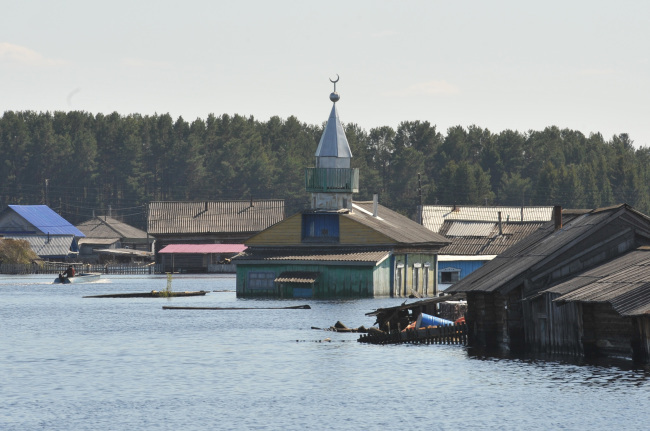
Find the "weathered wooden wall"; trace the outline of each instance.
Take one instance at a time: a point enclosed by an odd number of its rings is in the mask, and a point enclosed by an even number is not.
[[[630,318],[622,318],[609,304],[601,303],[595,303],[591,304],[582,304],[582,310],[584,330],[583,344],[585,355],[592,356],[618,356],[633,357],[632,345],[632,341],[634,334],[634,328]]]
[[[582,324],[581,309],[579,305],[575,304],[558,305],[552,302],[559,294],[544,294],[524,303],[525,338],[526,346],[530,351],[560,354],[583,354],[581,338],[583,334]]]
[[[388,279],[384,278],[389,272],[389,261],[388,259],[378,266],[364,266],[346,265],[336,266],[312,264],[308,265],[302,264],[274,264],[237,265],[237,296],[242,297],[268,296],[275,297],[293,297],[292,287],[289,283],[281,287],[276,284],[267,289],[251,289],[248,285],[250,272],[261,272],[272,273],[274,278],[287,271],[312,272],[321,273],[313,287],[313,298],[342,298],[346,297],[357,298],[380,296],[386,296],[389,289]],[[375,279],[383,280],[375,285]]]

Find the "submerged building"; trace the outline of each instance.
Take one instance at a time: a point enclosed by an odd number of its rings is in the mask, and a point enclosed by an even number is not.
[[[339,117],[336,104],[340,98],[336,90],[337,77],[330,98],[333,104],[328,121],[315,153],[316,165],[305,169],[305,191],[311,193],[310,208],[294,215],[254,235],[245,242],[247,249],[233,260],[237,265],[237,296],[307,297],[326,298],[391,296],[433,296],[437,294],[437,251],[450,242],[443,237],[406,217],[379,205],[377,194],[372,201],[355,202],[352,195],[359,191],[359,169],[352,167],[352,153]]]

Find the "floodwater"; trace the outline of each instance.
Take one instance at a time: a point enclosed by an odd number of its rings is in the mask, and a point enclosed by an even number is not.
[[[174,291],[209,290],[205,297],[107,299],[81,298],[85,295],[165,290],[166,276],[107,276],[97,283],[77,285],[51,285],[54,276],[4,276],[0,276],[0,430],[387,430],[398,429],[431,430],[488,429],[511,430],[645,430],[650,428],[650,370],[624,360],[602,364],[478,355],[461,346],[429,345],[374,346],[355,342],[359,334],[344,334],[311,329],[331,327],[338,320],[351,327],[373,325],[374,321],[364,313],[402,303],[403,299],[372,299],[337,301],[236,299],[234,276],[173,276],[172,287]],[[310,304],[311,310],[163,310],[162,306],[273,307]]]

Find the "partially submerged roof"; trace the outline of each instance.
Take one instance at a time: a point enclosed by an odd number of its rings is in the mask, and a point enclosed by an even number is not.
[[[561,294],[554,301],[561,304],[573,302],[588,303],[609,303],[621,316],[634,316],[646,314],[650,314],[650,247],[640,247],[639,249],[632,251],[599,266],[575,276],[544,291],[548,293]]]
[[[352,252],[348,249],[316,249],[312,248],[308,249],[287,249],[283,248],[279,249],[255,249],[249,248],[232,259],[238,263],[251,263],[255,262],[278,263],[285,264],[293,261],[303,263],[306,261],[312,261],[321,264],[335,263],[340,264],[361,265],[365,266],[370,265],[377,265],[384,261],[390,254],[388,250],[372,251],[356,251]]]
[[[147,233],[144,231],[110,217],[103,216],[105,217],[95,217],[76,226],[80,231],[84,233],[87,238],[115,238],[138,239],[147,239]]]
[[[164,234],[213,233],[241,233],[258,232],[284,219],[284,200],[270,199],[268,200],[224,201],[206,201],[198,202],[176,201],[167,202],[159,201],[150,203],[149,207],[148,230],[151,235]]]
[[[164,254],[174,253],[183,254],[204,254],[237,253],[244,251],[247,247],[243,244],[169,244],[159,251],[159,253]]]
[[[583,241],[613,221],[628,214],[628,220],[634,220],[639,231],[644,231],[647,237],[650,233],[650,219],[627,205],[623,204],[617,206],[589,211],[562,211],[563,227],[556,230],[553,222],[549,222],[500,254],[495,258],[447,289],[448,293],[473,291],[488,292],[500,291],[504,293],[517,286],[553,259],[568,261],[575,258],[576,253],[584,250],[577,250],[576,245]],[[611,227],[612,235],[620,234],[620,231],[630,230],[629,225],[623,228]],[[530,282],[545,284],[545,279],[531,278]]]
[[[78,237],[86,236],[74,226],[46,205],[9,205],[5,211],[13,211],[25,220],[38,231],[31,233],[58,235],[72,235]]]
[[[12,235],[4,235],[5,239],[25,240],[30,244],[30,248],[40,257],[45,258],[60,257],[62,258],[72,254],[76,254],[76,247],[74,243],[74,235]]]
[[[273,281],[280,283],[298,283],[309,284],[313,283],[317,280],[320,273],[318,272],[294,271],[287,271],[282,273]]]
[[[499,219],[499,213],[501,213],[501,220],[503,223],[512,222],[546,222],[552,219],[553,206],[547,206],[533,207],[527,206],[518,207],[498,206],[477,206],[447,205],[425,205],[422,209],[422,222],[424,226],[433,231],[439,233],[445,221],[453,220],[458,221],[488,222],[497,223]]]
[[[389,209],[381,205],[377,205],[377,217],[373,215],[373,201],[355,201],[352,205],[353,210],[348,213],[343,213],[341,216],[354,220],[379,232],[389,237],[399,244],[409,245],[420,244],[434,245],[443,246],[451,242],[437,233],[432,231],[403,215]]]

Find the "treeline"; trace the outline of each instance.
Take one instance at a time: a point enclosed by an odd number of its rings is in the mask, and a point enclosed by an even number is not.
[[[139,227],[144,228],[147,201],[159,200],[285,199],[287,215],[309,206],[309,196],[304,190],[304,168],[315,165],[314,155],[324,125],[310,125],[293,118],[272,117],[266,122],[238,115],[211,116],[189,122],[180,117],[175,120],[168,114],[150,116],[88,113],[79,111],[46,113],[7,111],[0,119],[0,208],[10,204],[47,204],[74,224],[96,215],[110,214]],[[592,208],[625,202],[650,215],[650,148],[636,148],[625,133],[606,140],[599,133],[587,137],[578,131],[549,127],[541,131],[522,132],[507,130],[497,134],[476,126],[450,128],[444,134],[428,122],[405,121],[395,129],[385,126],[366,131],[351,122],[344,126],[353,156],[352,165],[360,169],[360,190],[356,200],[369,200],[378,192],[381,204],[413,217],[418,204],[523,205],[561,205],[568,208]]]

